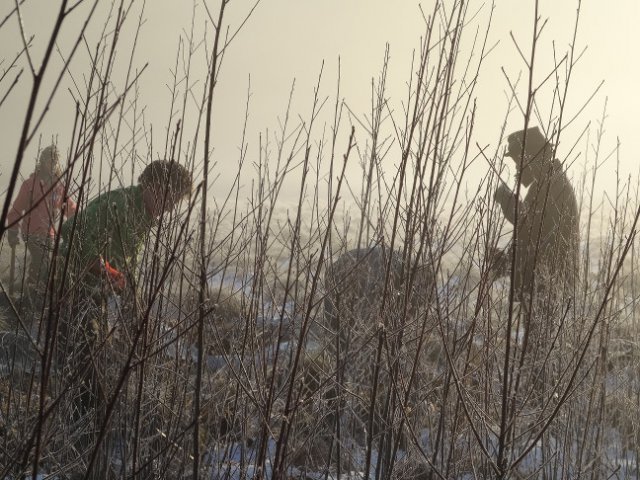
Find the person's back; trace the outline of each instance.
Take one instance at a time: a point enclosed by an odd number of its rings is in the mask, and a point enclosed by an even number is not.
[[[403,259],[403,253],[382,247],[348,249],[327,266],[325,277],[324,332],[328,332],[324,338],[328,350],[335,359],[340,381],[350,385],[351,391],[342,398],[349,406],[343,418],[355,439],[364,443],[365,437],[362,427],[369,417],[373,419],[371,434],[376,438],[384,431],[389,432],[391,428],[386,422],[388,412],[383,411],[384,400],[392,387],[392,379],[409,374],[413,360],[418,353],[417,349],[426,350],[424,346],[424,331],[434,328],[427,323],[428,299],[432,299],[435,278],[430,267],[418,264],[412,259]],[[377,394],[376,406],[370,411],[370,397]],[[384,342],[384,357],[376,364],[380,354],[381,338]],[[403,430],[394,430],[405,441]]]
[[[553,159],[549,165],[531,185],[523,202],[523,216],[518,225],[518,255],[521,259],[516,274],[516,287],[530,292],[537,276],[537,288],[548,290],[551,281],[556,289],[559,285],[567,289],[568,295],[572,291],[577,273],[579,241],[579,219],[577,203],[574,191],[559,161]]]
[[[367,329],[376,328],[379,319],[374,318],[379,314],[384,299],[387,311],[393,311],[393,317],[409,316],[426,307],[423,303],[430,297],[430,289],[434,287],[435,278],[431,268],[425,265],[416,265],[412,259],[403,263],[402,252],[379,247],[347,250],[328,266],[325,278],[325,286],[327,293],[324,304],[325,308],[325,315],[328,325],[342,336],[348,335],[355,326]],[[407,287],[412,283],[411,292]]]
[[[16,232],[20,230],[24,236],[37,235],[44,237],[54,237],[58,219],[62,209],[65,205],[64,199],[65,191],[61,184],[52,184],[50,180],[45,180],[39,176],[38,172],[34,172],[24,181],[14,202],[7,216],[7,224],[15,224],[16,229],[10,230]]]
[[[326,319],[331,328],[338,331],[340,335],[346,337],[354,327],[370,329],[377,327],[377,321],[373,318],[377,314],[386,289],[388,299],[394,299],[402,283],[402,260],[400,254],[380,247],[372,248],[352,249],[342,254],[328,267],[325,277],[327,295],[324,302]],[[385,288],[388,277],[388,284]]]
[[[97,259],[105,259],[117,269],[133,268],[142,240],[153,224],[153,219],[144,208],[141,186],[137,185],[103,193],[91,201],[84,210],[78,213],[76,218],[71,218],[64,223],[61,233],[62,241],[61,252],[63,256],[69,253],[71,259],[81,271],[87,269],[94,273],[93,265]]]
[[[514,158],[518,172],[518,179],[528,191],[523,201],[516,199],[513,192],[503,183],[496,191],[495,198],[500,205],[507,221],[517,226],[517,251],[514,278],[514,289],[518,300],[529,298],[538,291],[549,291],[549,284],[553,282],[553,287],[556,292],[572,296],[576,278],[579,252],[579,216],[575,193],[561,163],[551,156],[553,150],[538,128],[534,127],[526,131],[515,132],[509,136],[509,150],[505,155]],[[512,261],[511,253],[513,247],[511,244],[507,250],[494,252],[494,271],[500,275],[507,275]],[[515,214],[515,202],[519,202],[517,218]],[[527,146],[523,148],[522,143],[526,135]]]
[[[67,194],[66,190],[61,181],[61,172],[59,166],[59,154],[54,144],[43,149],[39,156],[38,163],[36,169],[22,185],[7,215],[8,233],[8,241],[12,249],[18,244],[20,232],[30,256],[30,263],[27,272],[27,282],[37,289],[41,286],[47,275],[49,263],[49,255],[59,222],[61,216],[72,216],[76,210],[76,204]]]
[[[509,148],[505,156],[513,157],[517,170],[517,179],[528,191],[521,202],[505,184],[498,186],[494,198],[501,207],[506,220],[516,227],[516,251],[512,288],[520,308],[515,310],[516,320],[506,335],[517,334],[516,348],[520,359],[519,374],[523,380],[522,403],[533,402],[538,406],[547,402],[554,391],[554,371],[550,367],[550,359],[562,344],[564,328],[567,324],[568,307],[573,301],[578,271],[579,243],[579,215],[575,193],[560,161],[554,158],[555,149],[536,126],[526,130],[515,132],[508,137]],[[493,269],[500,277],[508,274],[513,262],[513,244],[505,250],[494,252]],[[524,335],[520,336],[517,330],[519,325],[524,327]],[[505,323],[508,317],[505,311],[502,318]]]

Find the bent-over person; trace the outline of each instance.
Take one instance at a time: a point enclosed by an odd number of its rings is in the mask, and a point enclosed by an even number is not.
[[[144,245],[146,237],[161,215],[172,210],[193,189],[190,171],[176,162],[160,160],[150,163],[141,174],[137,185],[105,192],[89,202],[86,208],[64,223],[61,234],[62,238],[61,255],[69,257],[68,273],[65,279],[58,279],[66,282],[66,301],[69,311],[60,319],[58,360],[69,364],[71,372],[80,371],[85,387],[81,403],[84,408],[96,405],[96,395],[100,398],[99,386],[101,371],[94,363],[100,347],[99,336],[106,331],[106,300],[111,292],[121,293],[129,288],[127,284],[135,275],[137,258]],[[59,262],[60,272],[66,262],[62,257]]]

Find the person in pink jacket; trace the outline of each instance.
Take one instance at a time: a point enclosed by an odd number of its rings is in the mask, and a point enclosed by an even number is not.
[[[55,145],[50,145],[43,149],[39,157],[35,171],[23,183],[13,204],[9,211],[7,219],[9,245],[13,248],[18,244],[20,232],[30,256],[29,267],[27,271],[27,280],[32,286],[37,286],[39,281],[44,279],[48,271],[50,247],[56,234],[56,228],[59,223],[60,215],[71,216],[76,213],[76,204],[68,195],[60,180],[61,174],[58,151]]]

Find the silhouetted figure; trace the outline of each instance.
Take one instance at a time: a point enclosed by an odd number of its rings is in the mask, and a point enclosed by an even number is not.
[[[324,305],[327,324],[345,340],[353,336],[355,329],[374,330],[381,320],[381,310],[383,297],[385,301],[384,310],[391,311],[395,320],[405,313],[410,316],[425,302],[434,281],[432,270],[425,266],[414,266],[411,262],[403,263],[402,253],[379,247],[350,250],[341,255],[329,267],[325,276],[325,285],[327,292]],[[412,284],[412,292],[408,294],[410,280]]]
[[[339,390],[349,384],[340,398],[340,411],[345,412],[345,416],[339,416],[354,439],[364,444],[367,434],[379,439],[383,434],[387,445],[399,434],[400,422],[394,422],[394,407],[399,400],[391,386],[391,378],[410,375],[411,367],[415,355],[421,328],[426,319],[428,304],[435,294],[432,268],[404,260],[402,253],[382,247],[374,247],[349,250],[338,257],[327,269],[325,276],[325,328],[330,334],[330,351],[336,358]],[[371,400],[375,394],[374,412],[370,411]],[[369,419],[373,422],[369,431]]]
[[[514,159],[521,185],[528,188],[524,201],[520,201],[516,219],[516,199],[514,193],[503,182],[496,190],[494,198],[501,207],[505,218],[517,228],[517,252],[514,278],[516,299],[522,301],[535,293],[550,292],[557,296],[564,294],[565,299],[572,297],[577,271],[579,250],[579,217],[575,194],[560,161],[552,157],[553,148],[536,126],[523,131],[518,131],[509,135],[507,156]],[[512,244],[506,250],[494,252],[494,271],[500,275],[508,275],[512,262]]]
[[[514,159],[521,184],[528,189],[523,201],[519,200],[505,184],[500,185],[495,192],[495,199],[499,203],[506,218],[517,230],[517,245],[514,278],[515,300],[520,302],[519,321],[524,327],[524,334],[520,339],[518,348],[526,389],[522,397],[540,405],[549,399],[553,391],[554,379],[554,369],[549,360],[550,351],[558,346],[561,331],[563,311],[574,296],[579,250],[579,219],[575,194],[560,162],[553,158],[553,147],[535,126],[525,131],[516,132],[508,136],[508,151],[506,155]],[[513,244],[504,251],[494,252],[494,270],[499,275],[508,275],[512,264]],[[516,216],[516,201],[520,202]]]
[[[76,211],[76,204],[67,194],[66,190],[60,179],[59,153],[55,145],[51,145],[44,148],[40,154],[35,171],[25,181],[22,185],[7,216],[7,223],[11,226],[8,231],[8,243],[13,247],[18,244],[20,232],[30,256],[29,267],[27,271],[27,282],[33,287],[42,287],[48,272],[51,248],[59,222],[60,216],[73,216]]]

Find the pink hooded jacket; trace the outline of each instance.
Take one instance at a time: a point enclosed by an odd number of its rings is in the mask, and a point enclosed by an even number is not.
[[[10,228],[21,230],[23,235],[55,236],[57,222],[60,214],[69,217],[76,213],[77,205],[71,198],[65,198],[66,194],[64,186],[60,183],[56,184],[53,188],[34,173],[23,184],[8,214],[7,223],[9,225],[18,222]]]

